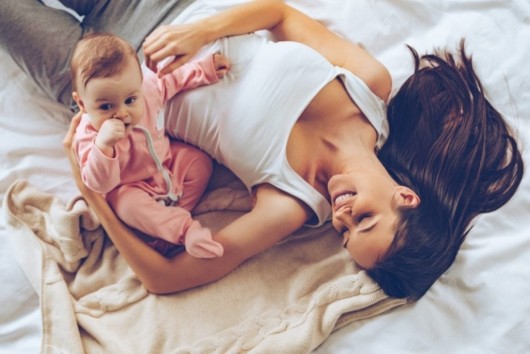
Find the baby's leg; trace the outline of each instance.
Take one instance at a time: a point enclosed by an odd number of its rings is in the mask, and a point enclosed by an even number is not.
[[[107,200],[119,218],[129,226],[154,237],[159,237],[174,244],[180,244],[187,230],[191,225],[193,221],[190,212],[182,208],[176,207],[169,207],[159,202],[152,196],[148,192],[137,186],[129,185],[123,185],[110,192],[107,196]]]
[[[203,228],[198,221],[193,220],[189,211],[177,206],[166,206],[158,202],[147,192],[138,186],[124,185],[114,190],[107,195],[107,200],[120,219],[129,226],[151,236],[156,237],[175,245],[184,244],[188,253],[196,257],[205,258],[220,256],[223,252],[222,246],[213,240],[210,232],[207,228]],[[161,253],[166,254],[171,251],[171,247],[162,242],[154,242],[150,244]]]
[[[213,168],[212,159],[204,152],[188,144],[176,141],[171,141],[171,150],[173,158],[172,165],[170,166],[174,181],[176,186],[181,186],[182,196],[179,201],[178,206],[190,211],[196,206],[203,194],[207,186],[212,173]]]

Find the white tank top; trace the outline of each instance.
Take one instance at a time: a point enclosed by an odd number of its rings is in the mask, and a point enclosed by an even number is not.
[[[286,147],[292,128],[310,102],[324,86],[337,77],[342,80],[350,96],[378,132],[378,148],[382,145],[387,135],[386,107],[383,101],[371,91],[363,81],[344,69],[334,66],[316,51],[304,45],[294,42],[273,42],[259,35],[251,34],[220,39],[202,50],[209,55],[218,49],[231,60],[232,65],[228,74],[216,84],[205,86],[179,94],[170,102],[166,111],[166,129],[169,134],[199,147],[235,173],[249,189],[263,183],[268,183],[306,203],[314,212],[317,217],[306,226],[319,226],[331,218],[331,207],[328,201],[290,167],[286,157]]]

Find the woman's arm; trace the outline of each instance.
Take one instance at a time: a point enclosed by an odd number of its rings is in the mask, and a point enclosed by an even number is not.
[[[144,42],[143,48],[147,67],[156,72],[158,63],[168,57],[175,56],[175,60],[160,71],[160,75],[164,75],[186,62],[206,44],[223,37],[248,33],[263,29],[270,29],[280,22],[286,7],[282,1],[272,0],[257,0],[234,7],[201,20],[192,23],[160,26],[147,36]]]
[[[81,115],[75,115],[63,143],[69,158],[76,183],[87,202],[98,217],[107,234],[139,279],[150,292],[161,294],[176,292],[212,282],[229,273],[245,260],[267,249],[301,227],[309,216],[309,211],[301,202],[269,185],[258,187],[256,194],[256,202],[251,212],[240,217],[221,230],[213,237],[223,245],[225,251],[222,257],[210,259],[195,258],[186,253],[181,253],[172,258],[166,258],[151,248],[132,232],[115,214],[101,194],[93,192],[82,183],[77,163],[71,149],[72,139]]]
[[[256,0],[227,10],[223,12],[193,23],[174,26],[164,26],[157,29],[147,37],[144,46],[146,62],[151,69],[156,71],[156,64],[166,58],[174,55],[177,59],[160,71],[160,76],[188,61],[201,47],[210,42],[226,36],[243,34],[263,29],[271,31],[278,40],[285,40],[294,41],[306,44],[319,52],[335,65],[343,67],[360,77],[374,92],[384,100],[388,98],[391,88],[391,78],[386,68],[372,56],[358,45],[338,36],[318,22],[295,9],[278,0]]]

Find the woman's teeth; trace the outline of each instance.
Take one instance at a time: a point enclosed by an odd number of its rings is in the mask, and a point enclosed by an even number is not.
[[[336,205],[341,202],[345,200],[354,196],[354,194],[352,193],[344,193],[346,194],[342,194],[335,198],[334,204]]]

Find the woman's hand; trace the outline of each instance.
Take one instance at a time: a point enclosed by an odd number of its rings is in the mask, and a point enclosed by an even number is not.
[[[281,0],[257,0],[239,5],[205,18],[199,21],[186,24],[161,26],[153,31],[144,41],[143,49],[147,66],[154,72],[158,72],[157,65],[165,59],[174,57],[169,64],[160,70],[159,77],[165,75],[186,62],[192,57],[206,44],[226,36],[239,35],[265,29],[273,30],[285,17],[289,7]],[[305,27],[299,26],[297,30],[301,33],[305,33]]]
[[[76,159],[72,148],[75,132],[80,122],[82,114],[83,113],[79,112],[74,115],[71,121],[68,131],[63,139],[63,147],[68,158],[74,179],[79,189],[83,184],[81,178],[80,169]]]
[[[195,22],[190,24],[174,25],[167,25],[159,27],[152,32],[145,40],[143,45],[143,49],[145,56],[145,61],[147,66],[160,77],[172,71],[190,60],[204,45],[208,43],[206,32],[203,30],[204,26],[199,22]],[[162,61],[173,56],[173,59],[159,71],[157,66]]]
[[[68,158],[71,167],[72,175],[76,183],[77,187],[85,199],[89,204],[94,201],[98,199],[103,200],[103,196],[89,189],[82,181],[80,168],[76,158],[72,147],[76,129],[80,122],[82,114],[83,113],[79,112],[74,115],[71,121],[68,131],[63,139],[63,147]]]

